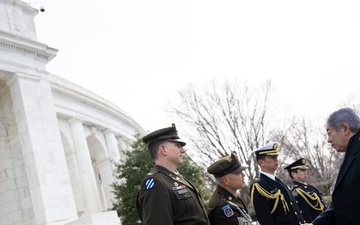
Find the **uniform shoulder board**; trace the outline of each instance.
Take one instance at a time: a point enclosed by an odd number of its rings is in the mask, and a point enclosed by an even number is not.
[[[259,178],[258,178],[254,180],[253,183],[254,184],[255,183],[259,183]]]
[[[257,184],[261,186],[262,187],[266,187],[267,185],[267,183],[263,180],[257,179],[253,181],[252,185]]]
[[[149,171],[146,176],[153,176],[159,172],[157,169],[153,169]]]

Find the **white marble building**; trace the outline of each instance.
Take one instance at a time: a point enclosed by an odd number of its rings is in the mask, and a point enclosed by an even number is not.
[[[121,224],[115,211],[110,211],[113,197],[109,185],[114,181],[112,160],[119,161],[121,157],[120,150],[128,148],[135,133],[145,134],[144,130],[127,114],[119,108],[106,100],[79,86],[47,72],[46,64],[56,56],[57,50],[37,41],[34,18],[38,11],[24,2],[17,0],[0,0],[0,225],[49,225],[76,224],[117,225]]]

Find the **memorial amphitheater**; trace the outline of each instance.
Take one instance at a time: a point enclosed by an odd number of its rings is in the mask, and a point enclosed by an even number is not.
[[[103,98],[80,86],[49,73],[46,69],[46,64],[56,56],[58,50],[38,41],[34,21],[38,10],[26,3],[18,0],[0,0],[0,225],[7,225],[96,225],[121,225],[116,211],[111,211],[113,195],[109,186],[115,179],[112,172],[114,168],[113,161],[119,161],[122,157],[121,150],[128,149],[136,133],[145,134],[145,132],[133,118],[117,106]]]

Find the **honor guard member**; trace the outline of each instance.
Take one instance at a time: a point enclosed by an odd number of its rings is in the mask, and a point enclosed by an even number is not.
[[[199,194],[195,187],[177,171],[177,167],[183,163],[183,157],[186,150],[182,147],[187,144],[179,138],[178,133],[174,124],[172,126],[155,131],[143,137],[143,142],[148,145],[149,152],[156,165],[154,169],[146,175],[138,193],[136,205],[138,213],[143,225],[209,225],[206,210]]]
[[[217,183],[216,191],[211,196],[208,206],[208,216],[211,225],[219,225],[223,224],[232,225],[250,225],[252,218],[248,215],[246,207],[243,201],[239,197],[237,193],[238,189],[245,187],[245,183],[244,179],[245,175],[243,172],[249,165],[241,164],[237,156],[236,152],[232,152],[231,155],[220,158],[207,168],[208,173],[213,174]]]
[[[306,158],[301,158],[285,167],[289,174],[293,182],[292,188],[291,188],[293,195],[297,201],[298,206],[301,212],[305,222],[311,223],[318,215],[326,209],[326,205],[324,201],[320,192],[314,187],[306,183],[307,177],[307,172],[308,168],[306,165]]]
[[[304,220],[301,214],[290,189],[282,180],[275,176],[275,172],[278,168],[278,142],[272,142],[253,151],[256,157],[257,162],[260,167],[261,172],[258,180],[255,180],[251,186],[251,197],[258,221],[262,225],[296,225],[303,224]]]

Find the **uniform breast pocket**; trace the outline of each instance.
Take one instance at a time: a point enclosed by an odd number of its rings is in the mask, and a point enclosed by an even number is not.
[[[177,200],[175,204],[176,204],[176,211],[178,211],[180,216],[181,217],[185,217],[193,215],[199,213],[199,205],[196,200],[196,197],[192,191],[187,188],[182,189],[173,191],[175,195]]]

